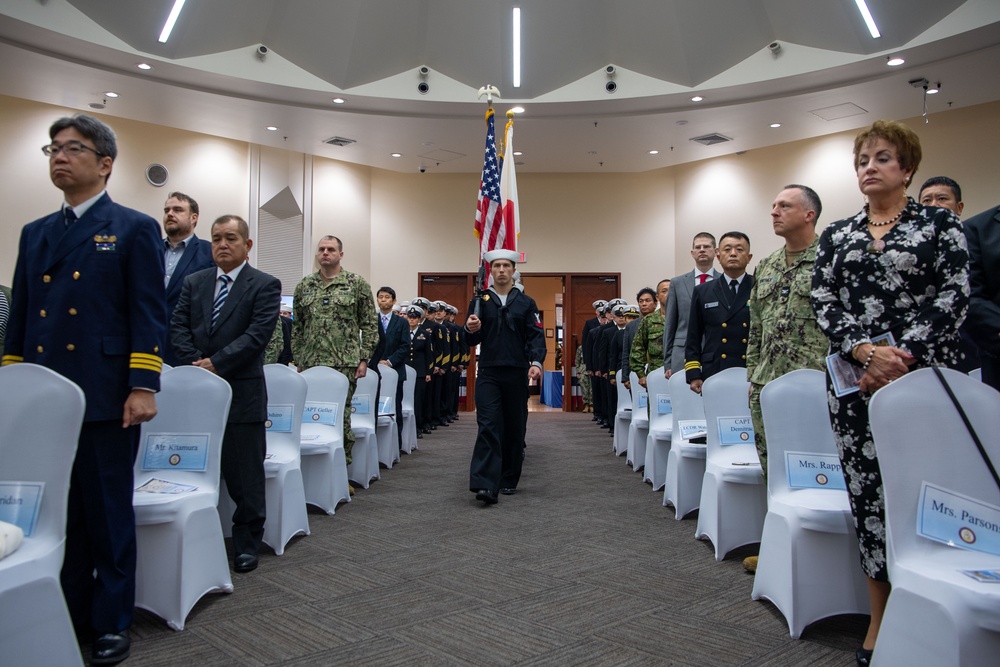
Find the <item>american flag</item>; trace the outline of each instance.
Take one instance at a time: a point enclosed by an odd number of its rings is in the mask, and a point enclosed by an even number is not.
[[[474,232],[480,241],[480,262],[486,252],[497,249],[516,249],[516,231],[507,224],[504,218],[503,205],[500,189],[501,175],[497,155],[494,119],[494,111],[491,107],[486,114],[487,130],[483,168],[475,222]],[[490,275],[487,267],[486,276]]]

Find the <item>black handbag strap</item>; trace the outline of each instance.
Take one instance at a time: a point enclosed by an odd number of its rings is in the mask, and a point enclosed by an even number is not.
[[[988,468],[999,490],[1000,488],[1000,477],[987,454],[983,445],[966,414],[940,369],[937,366],[933,367],[934,372],[938,378],[961,417],[981,456]]]

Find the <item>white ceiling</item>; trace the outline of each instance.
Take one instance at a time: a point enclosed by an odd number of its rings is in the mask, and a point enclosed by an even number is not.
[[[921,77],[942,84],[942,93],[927,98],[930,117],[947,109],[1000,100],[1000,1],[983,0],[867,0],[884,36],[872,40],[852,0],[364,0],[189,0],[167,45],[156,41],[173,0],[0,0],[0,93],[86,111],[91,104],[107,104],[102,113],[399,171],[476,172],[481,168],[485,103],[477,100],[478,87],[494,83],[504,96],[494,104],[501,112],[518,103],[527,110],[515,123],[519,169],[534,172],[637,172],[855,128],[879,118],[910,118],[922,113],[923,91],[907,82]],[[522,87],[512,87],[510,27],[511,6],[522,7]],[[827,121],[813,111],[844,104],[854,104],[865,113]],[[734,140],[707,148],[689,139],[714,131]],[[336,135],[357,140],[348,147],[329,147],[321,141]],[[887,54],[902,54],[908,62],[898,69],[885,66]],[[608,64],[616,66],[616,93],[606,93]],[[155,67],[145,74],[134,67],[144,60]],[[270,50],[263,60],[255,55],[260,43]],[[431,87],[425,96],[416,90],[422,79]],[[767,47],[775,40],[782,45],[776,56]],[[426,80],[417,75],[420,65],[430,68]],[[107,89],[122,97],[105,99]]]

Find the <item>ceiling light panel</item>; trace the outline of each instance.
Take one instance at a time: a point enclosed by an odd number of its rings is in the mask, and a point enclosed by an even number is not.
[[[172,31],[186,0],[175,0],[174,4],[168,16],[160,35],[158,39],[159,43],[166,43]]]
[[[859,10],[872,37],[877,39],[881,36],[879,30],[869,9],[866,3],[866,0],[855,0]]]

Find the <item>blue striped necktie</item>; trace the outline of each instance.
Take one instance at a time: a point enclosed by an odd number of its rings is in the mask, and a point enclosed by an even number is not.
[[[222,282],[214,302],[212,317],[212,327],[214,328],[226,299],[228,294],[228,285],[230,278],[226,275],[222,275],[217,279]]]

